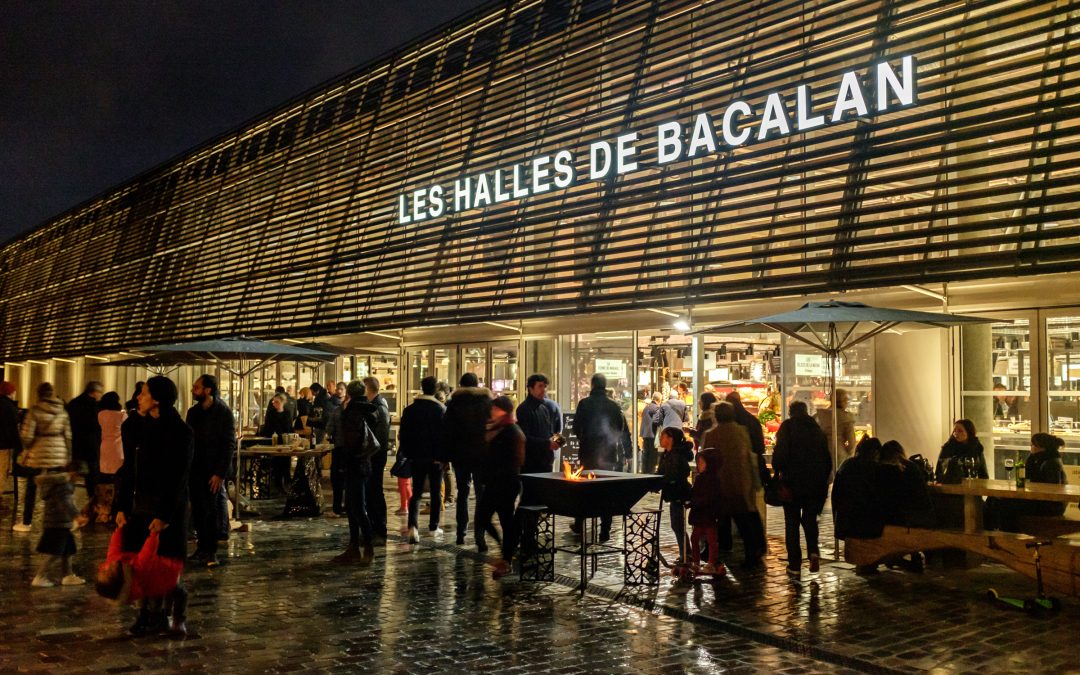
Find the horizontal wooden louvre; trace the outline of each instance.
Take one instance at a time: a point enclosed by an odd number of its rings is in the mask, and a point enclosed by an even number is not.
[[[1061,0],[715,0],[532,0],[492,5],[64,214],[0,250],[1,352],[8,360],[112,351],[165,341],[235,334],[269,338],[699,303],[869,287],[1080,270],[1080,2]],[[577,178],[568,187],[412,222],[399,219],[399,195],[510,167],[569,149]],[[770,93],[781,92],[788,120],[795,124],[796,91],[806,84],[816,113],[829,115],[844,72],[860,76],[869,114],[758,140],[755,134]],[[656,129],[665,122],[679,121],[687,144],[697,114],[709,113],[716,124],[735,100],[753,109],[741,124],[755,132],[750,141],[660,165]],[[589,179],[589,144],[637,131],[638,169],[596,180]],[[917,101],[877,111],[874,67],[883,62],[899,73],[904,56],[914,56]]]

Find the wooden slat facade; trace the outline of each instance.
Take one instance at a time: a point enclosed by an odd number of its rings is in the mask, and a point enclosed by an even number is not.
[[[271,338],[652,307],[690,306],[733,299],[1080,270],[1080,2],[1063,0],[533,0],[495,3],[62,215],[0,249],[0,357],[10,360],[107,352],[165,341],[235,334]],[[829,113],[841,74],[853,70],[865,77],[871,114],[771,138],[657,165],[655,127],[675,119],[688,129],[700,111],[719,117],[736,98],[753,107],[752,127],[771,92],[783,92],[792,118],[796,87],[809,84],[818,112]],[[398,223],[398,195],[507,167],[562,149],[573,150],[578,178],[570,187],[419,222]],[[897,66],[906,54],[917,59],[917,103],[877,114],[872,105],[873,66],[884,61]],[[588,180],[588,144],[638,130],[639,170],[600,180]]]

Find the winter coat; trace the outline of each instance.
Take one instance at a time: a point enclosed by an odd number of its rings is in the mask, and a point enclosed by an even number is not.
[[[326,416],[326,424],[325,428],[327,436],[332,440],[334,449],[344,448],[341,424],[341,414],[344,407],[340,405],[331,409]]]
[[[159,555],[160,534],[150,533],[138,553],[123,551],[124,528],[117,528],[111,537],[105,562],[98,568],[105,571],[111,563],[120,563],[132,566],[132,579],[127,601],[133,602],[146,598],[161,598],[167,596],[177,586],[184,564],[182,560]]]
[[[716,450],[710,449],[701,452],[709,468],[697,477],[692,488],[690,498],[690,509],[688,521],[691,525],[698,526],[715,527],[721,517],[729,516],[732,512],[726,509],[726,504],[724,478],[720,475],[718,467],[721,462],[719,454]]]
[[[563,426],[562,412],[558,405],[550,399],[539,400],[530,395],[516,409],[517,424],[526,436],[525,461],[522,473],[535,473],[552,472],[554,463],[554,452],[551,448],[551,437],[562,432]]]
[[[579,462],[585,469],[601,469],[610,470],[619,467],[631,448],[630,433],[624,415],[616,402],[609,398],[604,390],[592,390],[590,395],[578,403],[573,422],[573,432],[579,440]]]
[[[71,481],[68,473],[63,472],[57,473],[45,473],[38,475],[35,479],[42,500],[44,504],[43,515],[43,528],[55,528],[70,529],[79,511],[74,502],[75,486]]]
[[[275,434],[282,435],[295,432],[290,421],[288,411],[284,410],[279,412],[271,408],[266,414],[263,424],[260,427],[258,432],[260,436],[271,437]]]
[[[782,423],[777,433],[772,461],[774,470],[783,477],[784,482],[789,486],[794,497],[799,498],[824,500],[827,496],[829,479],[833,468],[832,458],[828,448],[828,442],[820,428],[809,415],[798,415],[790,418]]]
[[[340,445],[335,445],[345,453],[344,459],[346,471],[355,472],[361,475],[370,475],[372,468],[371,461],[373,456],[381,452],[385,453],[385,447],[373,448],[365,447],[368,428],[372,430],[373,436],[376,423],[376,407],[363,400],[351,400],[342,409],[340,415]]]
[[[934,505],[925,478],[924,472],[907,460],[901,460],[901,465],[879,464],[876,472],[877,498],[880,504],[883,519],[886,524],[914,527],[931,528],[935,526]]]
[[[707,431],[711,429],[716,424],[714,408],[710,408],[702,412],[694,429],[690,431],[690,436],[699,444]]]
[[[479,387],[462,387],[455,390],[447,403],[442,426],[442,436],[443,456],[448,457],[458,468],[478,466],[484,459],[486,447],[485,432],[493,397],[489,389]]]
[[[329,397],[325,390],[320,390],[312,403],[308,419],[308,426],[314,428],[325,428],[325,414],[329,406],[328,401]]]
[[[421,395],[403,410],[399,425],[398,440],[398,451],[400,455],[411,460],[415,466],[426,466],[434,462],[445,462],[446,458],[442,455],[441,430],[445,407],[433,396]]]
[[[101,443],[101,428],[99,424],[97,415],[99,407],[97,401],[87,394],[83,393],[69,402],[66,407],[71,426],[72,438],[72,455],[75,460],[86,462],[89,467],[96,467],[99,462],[99,455]]]
[[[721,512],[725,515],[732,515],[756,512],[755,490],[759,485],[755,455],[752,453],[749,436],[744,428],[736,422],[726,422],[717,424],[705,434],[702,444],[706,451],[711,450],[717,455],[717,467],[721,496]]]
[[[486,489],[493,490],[514,492],[519,488],[521,468],[524,464],[526,452],[526,436],[517,424],[510,422],[490,429],[494,434],[488,444],[485,460],[479,468],[482,479]],[[513,419],[508,417],[503,419]]]
[[[102,438],[100,449],[100,471],[104,474],[115,474],[120,468],[123,462],[123,445],[121,431],[122,424],[127,418],[127,413],[122,410],[102,410],[97,413]]]
[[[1027,481],[1037,483],[1066,484],[1067,480],[1060,453],[1057,449],[1048,449],[1029,455],[1025,462],[1025,473]],[[1061,516],[1065,514],[1066,504],[1061,502],[1022,500],[1015,501],[1023,501],[1023,510],[1026,515],[1039,516]]]
[[[757,455],[763,455],[765,448],[764,435],[762,426],[757,417],[748,411],[744,406],[741,401],[731,402],[735,410],[735,414],[736,422],[746,429],[750,442],[752,451]]]
[[[29,410],[24,419],[21,431],[21,437],[25,454],[23,462],[29,469],[65,468],[71,461],[72,433],[68,416],[61,401],[57,399],[41,399]]]
[[[689,419],[688,411],[686,403],[677,398],[671,398],[660,406],[659,412],[655,414],[660,415],[661,423],[656,433],[658,433],[666,428],[672,427],[681,429]]]
[[[643,439],[656,438],[657,432],[654,428],[654,424],[657,413],[662,407],[653,401],[649,401],[642,411],[640,421],[640,434]]]
[[[945,482],[943,480],[947,466],[946,462],[951,458],[976,458],[978,477],[984,479],[990,478],[986,464],[983,447],[977,438],[971,438],[965,443],[961,443],[951,436],[948,441],[942,446],[937,463],[935,473],[936,479],[940,482]]]
[[[671,503],[688,501],[691,496],[691,491],[689,479],[691,472],[690,462],[694,460],[692,447],[690,443],[686,442],[676,447],[674,445],[671,451],[660,452],[658,473],[664,476],[661,492],[662,500]]]
[[[186,519],[189,478],[194,451],[194,432],[174,408],[164,408],[158,417],[134,415],[121,426],[124,445],[124,462],[117,476],[117,486],[114,509],[137,522],[147,522],[156,518],[168,524],[167,528],[161,532],[160,555],[182,559],[186,557],[187,541],[187,526]]]
[[[355,406],[362,411],[380,446],[379,451],[372,456],[376,458],[380,456],[385,457],[389,449],[390,417],[387,401],[381,395],[377,395],[373,400],[364,399],[350,401],[349,406]]]
[[[204,485],[209,477],[216,476],[223,478],[229,475],[236,449],[234,418],[228,405],[216,397],[209,409],[205,409],[198,403],[188,410],[186,420],[193,433],[194,452],[191,467],[191,477]]]
[[[877,478],[878,464],[870,459],[855,456],[843,462],[837,470],[832,492],[832,506],[835,534],[840,539],[853,538],[876,538],[881,536],[884,524],[884,511],[879,491],[879,483]]]
[[[0,395],[0,450],[13,450],[13,456],[18,455],[22,448],[22,443],[18,426],[18,410],[14,401],[7,396]]]

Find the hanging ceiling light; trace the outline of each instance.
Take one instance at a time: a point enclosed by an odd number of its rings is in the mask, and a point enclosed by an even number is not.
[[[681,317],[672,324],[675,329],[685,333],[691,330],[691,326],[688,320]]]

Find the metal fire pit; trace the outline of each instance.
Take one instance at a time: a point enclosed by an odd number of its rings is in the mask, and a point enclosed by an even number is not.
[[[560,472],[521,474],[526,491],[555,514],[578,518],[590,518],[608,515],[625,515],[648,492],[659,488],[662,483],[662,475],[646,475],[604,470],[593,470],[597,478],[590,480],[568,480]]]
[[[571,480],[556,472],[522,474],[525,494],[529,495],[531,504],[544,504],[523,509],[528,515],[523,543],[522,576],[539,581],[554,580],[554,557],[556,550],[579,556],[581,572],[580,590],[584,590],[596,569],[598,556],[606,554],[624,554],[624,582],[628,584],[659,583],[659,511],[632,513],[631,509],[648,491],[660,489],[663,477],[594,469],[595,479]],[[582,519],[581,544],[571,548],[555,546],[554,515]],[[596,519],[602,516],[624,516],[624,543],[620,548],[598,542]]]

